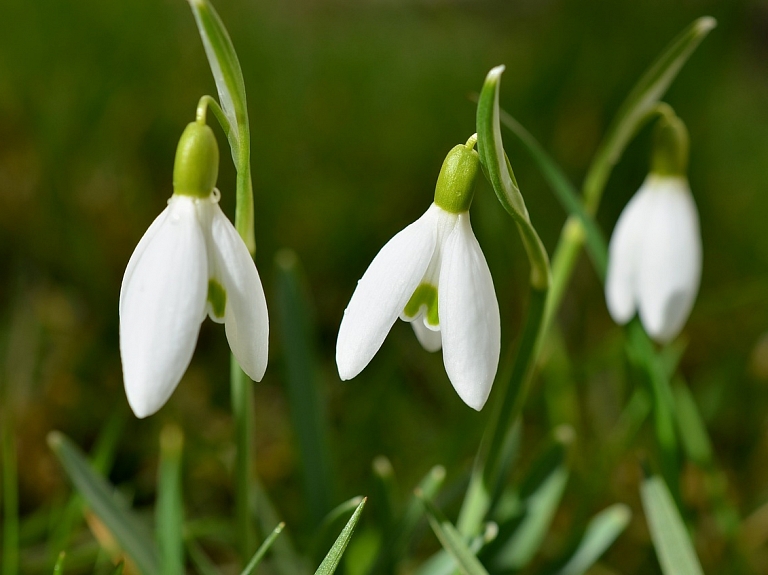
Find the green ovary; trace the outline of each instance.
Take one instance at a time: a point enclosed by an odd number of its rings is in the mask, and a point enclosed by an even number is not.
[[[210,302],[213,313],[217,318],[224,318],[227,296],[226,291],[220,283],[214,279],[209,279],[207,299]]]
[[[438,303],[438,292],[437,287],[426,283],[421,283],[416,289],[404,309],[404,314],[409,317],[414,317],[418,315],[423,305],[426,306],[427,310],[425,315],[428,324],[432,326],[439,326]]]

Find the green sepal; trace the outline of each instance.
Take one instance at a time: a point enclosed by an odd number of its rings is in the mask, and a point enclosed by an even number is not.
[[[421,283],[416,289],[404,309],[404,314],[410,318],[416,317],[424,305],[427,309],[426,314],[427,324],[434,326],[439,326],[438,303],[438,292],[437,287],[426,283]]]
[[[480,164],[479,156],[474,149],[474,138],[471,138],[467,145],[460,144],[454,147],[445,158],[438,177],[434,199],[435,204],[448,212],[456,214],[468,211],[473,198],[476,178]]]
[[[653,137],[653,146],[651,158],[651,173],[662,176],[686,176],[689,153],[689,136],[685,124],[669,108],[668,112],[662,114],[655,126]]]
[[[219,161],[219,151],[215,137],[211,129],[204,123],[193,122],[188,124],[181,136],[177,148],[174,166],[173,182],[175,194],[191,196],[201,198],[207,198],[215,187],[218,175]]]
[[[225,288],[215,279],[211,278],[208,282],[208,288],[207,301],[210,302],[215,317],[220,319],[224,317],[225,313],[227,298],[227,294]]]

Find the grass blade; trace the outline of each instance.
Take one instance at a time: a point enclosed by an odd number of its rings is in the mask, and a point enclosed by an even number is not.
[[[367,499],[364,497],[355,510],[353,514],[315,573],[315,575],[332,575],[335,571],[340,561],[358,522]]]
[[[64,571],[63,566],[64,568],[64,561],[67,554],[62,550],[59,554],[53,570],[53,575],[63,575]]]
[[[641,498],[652,540],[664,575],[703,575],[703,571],[696,555],[682,519],[665,483],[659,476],[652,476],[645,479],[641,486]]]
[[[285,523],[281,522],[264,541],[254,555],[240,575],[251,575],[261,560],[265,555],[282,531],[285,526]]]
[[[615,504],[597,514],[589,523],[585,533],[576,550],[566,564],[558,571],[556,575],[581,575],[591,567],[610,546],[627,526],[631,518],[631,511],[625,504]]]
[[[302,466],[305,501],[313,526],[318,525],[330,509],[334,490],[327,437],[327,425],[316,370],[313,316],[300,264],[294,251],[283,249],[275,256],[278,314],[281,340],[292,423],[296,434]]]
[[[111,575],[122,575],[124,568],[124,562],[120,561],[113,571],[112,570]]]
[[[181,429],[173,425],[169,425],[163,428],[160,437],[160,462],[158,474],[158,494],[156,506],[157,539],[160,556],[160,562],[163,575],[183,575],[185,571],[184,565],[183,510],[181,478],[181,470],[183,443],[183,435]]]
[[[682,445],[689,459],[698,465],[706,469],[711,469],[714,463],[711,443],[706,428],[695,401],[688,387],[681,379],[673,387],[675,410],[674,414],[676,419]]]
[[[140,571],[146,575],[153,575],[160,572],[157,549],[154,544],[146,526],[128,509],[122,506],[113,495],[113,487],[102,477],[93,470],[82,451],[70,440],[60,432],[51,432],[48,436],[49,445],[59,459],[75,487],[80,493],[93,511],[109,530],[123,550],[131,557]]]
[[[19,565],[19,518],[18,485],[17,454],[12,422],[13,418],[6,411],[3,415],[4,421],[0,430],[0,448],[2,452],[2,491],[3,513],[3,545],[2,574],[7,575],[17,575]]]
[[[416,495],[420,500],[424,507],[430,526],[445,550],[454,560],[459,570],[465,575],[489,575],[486,570],[468,546],[463,537],[459,532],[431,501],[425,497],[423,493],[417,490]]]

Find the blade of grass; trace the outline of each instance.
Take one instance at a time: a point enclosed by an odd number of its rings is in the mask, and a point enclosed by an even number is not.
[[[113,571],[112,570],[111,575],[122,575],[124,568],[124,562],[120,561]]]
[[[51,432],[48,436],[48,444],[60,461],[72,482],[93,511],[104,524],[124,551],[130,556],[140,571],[146,575],[153,575],[160,572],[158,553],[148,529],[131,511],[120,504],[113,494],[114,488],[103,478],[95,472],[80,449],[64,435],[58,432]]]
[[[445,518],[440,510],[417,489],[416,495],[423,505],[428,520],[433,531],[445,550],[454,560],[459,570],[465,575],[489,575],[476,556],[469,548],[463,537],[455,527]]]
[[[615,504],[595,515],[588,524],[585,533],[576,550],[566,564],[558,571],[556,575],[581,575],[588,570],[613,543],[624,530],[631,519],[631,512],[628,506],[621,504]]]
[[[255,569],[282,531],[286,524],[281,522],[275,528],[272,532],[264,541],[241,573],[241,575],[251,575]]]
[[[652,476],[645,479],[641,486],[641,498],[653,544],[664,575],[703,575],[703,571],[694,550],[682,519],[663,479],[657,476]]]
[[[187,551],[192,563],[200,574],[201,575],[221,575],[221,573],[198,543],[195,539],[188,538],[185,543]]]
[[[308,292],[298,258],[293,251],[282,249],[275,257],[278,315],[291,418],[298,443],[303,479],[305,502],[313,526],[317,526],[331,508],[331,503],[334,491],[333,476],[327,437],[327,426],[316,368],[316,353],[314,348],[315,332]]]
[[[183,510],[181,476],[181,471],[183,444],[183,435],[181,429],[174,425],[168,425],[161,430],[160,441],[160,461],[158,473],[158,493],[156,507],[157,539],[160,556],[161,572],[165,575],[183,575],[185,571],[184,565]]]
[[[66,555],[66,551],[61,551],[59,554],[53,570],[53,575],[63,575],[64,571],[64,562]]]
[[[315,573],[315,575],[332,575],[335,571],[342,557],[361,515],[363,509],[367,498],[363,498],[324,559]]]

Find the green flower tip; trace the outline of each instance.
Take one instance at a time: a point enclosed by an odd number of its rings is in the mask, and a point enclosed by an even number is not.
[[[438,292],[437,287],[426,283],[422,283],[416,289],[404,309],[405,315],[412,318],[417,316],[421,312],[422,308],[426,308],[425,314],[427,323],[432,326],[439,326],[438,301]]]
[[[653,146],[651,160],[651,173],[662,176],[685,176],[687,172],[689,149],[689,138],[687,129],[683,121],[672,112],[670,107],[669,112],[662,114],[655,127],[653,137]]]
[[[479,157],[474,148],[477,136],[473,136],[466,144],[455,146],[448,154],[442,165],[437,181],[434,199],[436,205],[451,213],[460,213],[468,211],[473,198],[476,177],[480,167]]]
[[[174,190],[175,194],[185,195],[202,198],[208,197],[214,188],[217,180],[219,163],[219,153],[216,139],[211,129],[206,124],[198,122],[191,122],[185,129],[179,141],[176,153],[173,178]]]
[[[225,288],[220,283],[214,279],[209,279],[208,288],[207,300],[211,305],[212,311],[216,318],[223,318],[225,314],[227,295]]]

